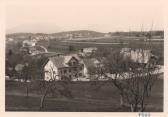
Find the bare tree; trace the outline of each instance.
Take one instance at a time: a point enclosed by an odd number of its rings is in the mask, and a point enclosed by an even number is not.
[[[27,63],[26,65],[24,65],[22,72],[22,78],[24,81],[26,88],[26,95],[28,98],[29,92],[28,80],[30,80],[30,71],[31,69],[28,65]]]
[[[50,77],[49,81],[44,81],[46,80],[40,81],[40,86],[43,90],[44,88],[44,93],[42,95],[40,103],[40,109],[43,109],[44,108],[44,104],[46,97],[48,94],[49,93],[51,93],[49,92],[55,93],[51,91],[56,90],[57,89],[55,85],[56,79],[57,81],[57,76],[55,72],[54,67],[50,66],[50,70],[48,72]]]
[[[124,58],[121,54],[117,52],[118,53],[114,53],[108,58],[107,59],[105,67],[107,72],[114,75],[110,76],[105,74],[105,76],[109,78],[109,80],[113,82],[113,83],[118,89],[120,93],[120,104],[122,105],[124,104],[123,101],[126,101],[127,105],[128,103],[131,108],[131,111],[144,111],[145,107],[144,100],[145,102],[145,99],[153,85],[157,78],[157,68],[156,66],[152,64],[147,66],[142,64],[135,63],[130,60],[130,58]]]
[[[100,65],[96,65],[94,66],[90,66],[86,69],[88,69],[88,72],[90,80],[90,86],[93,90],[97,91],[101,89],[100,88],[106,84],[108,82],[102,82],[104,81],[100,82],[100,80],[105,80],[104,75],[104,71],[102,66]]]
[[[146,65],[132,61],[132,59],[128,56],[124,56],[124,54],[122,54],[121,55],[120,50],[113,50],[105,59],[103,62],[103,66],[95,68],[91,70],[90,69],[90,74],[92,74],[97,76],[95,80],[100,80],[100,76],[106,80],[108,80],[108,82],[113,84],[118,90],[120,97],[120,104],[121,106],[126,105],[124,106],[129,106],[131,111],[144,111],[145,109],[146,104],[145,101],[146,97],[150,95],[149,94],[154,83],[157,79],[158,75],[157,73],[158,69],[152,60],[149,61]],[[104,85],[97,85],[97,84],[93,86],[100,87]],[[143,55],[145,51],[141,51]]]
[[[50,66],[50,68],[48,72],[49,76],[49,80],[47,81],[43,78],[42,80],[35,80],[38,82],[34,84],[37,86],[33,87],[37,89],[35,90],[41,90],[42,95],[41,96],[40,107],[39,105],[40,110],[42,110],[46,107],[44,106],[48,95],[49,96],[55,96],[55,94],[59,94],[68,98],[73,98],[71,91],[69,87],[70,81],[66,79],[68,78],[61,78],[62,77],[58,75],[58,73],[57,75],[53,66]],[[44,77],[44,75],[40,75],[42,76]],[[60,78],[59,80],[58,77],[60,77]],[[41,74],[43,74],[42,71]],[[63,79],[65,80],[60,80]]]

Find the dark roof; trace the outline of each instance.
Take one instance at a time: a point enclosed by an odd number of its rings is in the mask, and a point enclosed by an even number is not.
[[[77,60],[78,62],[82,63],[82,62],[77,56],[73,55],[69,55],[65,56],[59,55],[60,56],[51,57],[48,59],[52,61],[57,68],[68,67],[68,64],[67,63],[73,58]]]
[[[57,57],[52,57],[48,59],[51,60],[56,67],[60,68],[65,67],[64,62],[64,57],[62,56],[55,56]]]

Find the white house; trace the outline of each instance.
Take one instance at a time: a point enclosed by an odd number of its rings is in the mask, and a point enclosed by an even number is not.
[[[36,45],[36,42],[31,40],[25,40],[22,42],[22,46],[25,47],[31,47]]]
[[[71,80],[76,78],[83,77],[84,75],[84,65],[82,61],[83,60],[81,60],[76,56],[68,55],[70,56],[66,56],[58,55],[60,56],[51,57],[49,58],[47,63],[45,64],[44,69],[44,79],[48,81],[51,79],[61,80],[63,79],[67,79]]]

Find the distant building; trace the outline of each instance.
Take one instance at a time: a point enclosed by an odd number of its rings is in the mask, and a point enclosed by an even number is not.
[[[120,52],[123,54],[124,54],[125,57],[129,57],[133,62],[140,63],[144,63],[144,64],[148,63],[151,57],[153,56],[150,50],[138,49],[133,50],[130,48],[122,48]]]
[[[20,51],[25,54],[34,55],[42,53],[47,53],[48,52],[46,48],[42,46],[27,46],[20,48]]]
[[[84,56],[90,56],[96,52],[97,50],[97,48],[95,47],[91,47],[87,48],[84,48],[80,50],[79,55]]]
[[[9,42],[13,41],[13,38],[7,38],[8,43]]]
[[[23,48],[24,47],[28,47],[35,46],[36,45],[36,41],[28,40],[24,40],[22,43]]]
[[[107,38],[111,37],[111,34],[110,33],[107,33],[103,36]]]

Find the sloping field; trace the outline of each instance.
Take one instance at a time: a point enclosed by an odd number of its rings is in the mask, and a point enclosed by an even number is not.
[[[119,104],[119,94],[117,90],[113,85],[109,83],[105,83],[99,90],[95,90],[91,85],[90,82],[73,82],[69,85],[69,89],[73,92],[72,93],[73,98],[68,98],[57,93],[53,96],[47,97],[45,103],[45,107],[43,110],[39,110],[40,103],[41,93],[34,89],[32,87],[33,84],[29,84],[30,91],[29,93],[29,97],[26,97],[26,88],[24,83],[18,82],[8,82],[10,81],[6,82],[6,94],[5,99],[6,111],[51,111],[64,112],[62,111],[72,112],[76,111],[77,112],[126,112],[130,111],[130,108],[126,107],[120,107]],[[146,101],[147,106],[146,111],[162,112],[163,110],[163,79],[159,79],[156,83],[152,90],[151,95],[151,97],[147,98]]]

